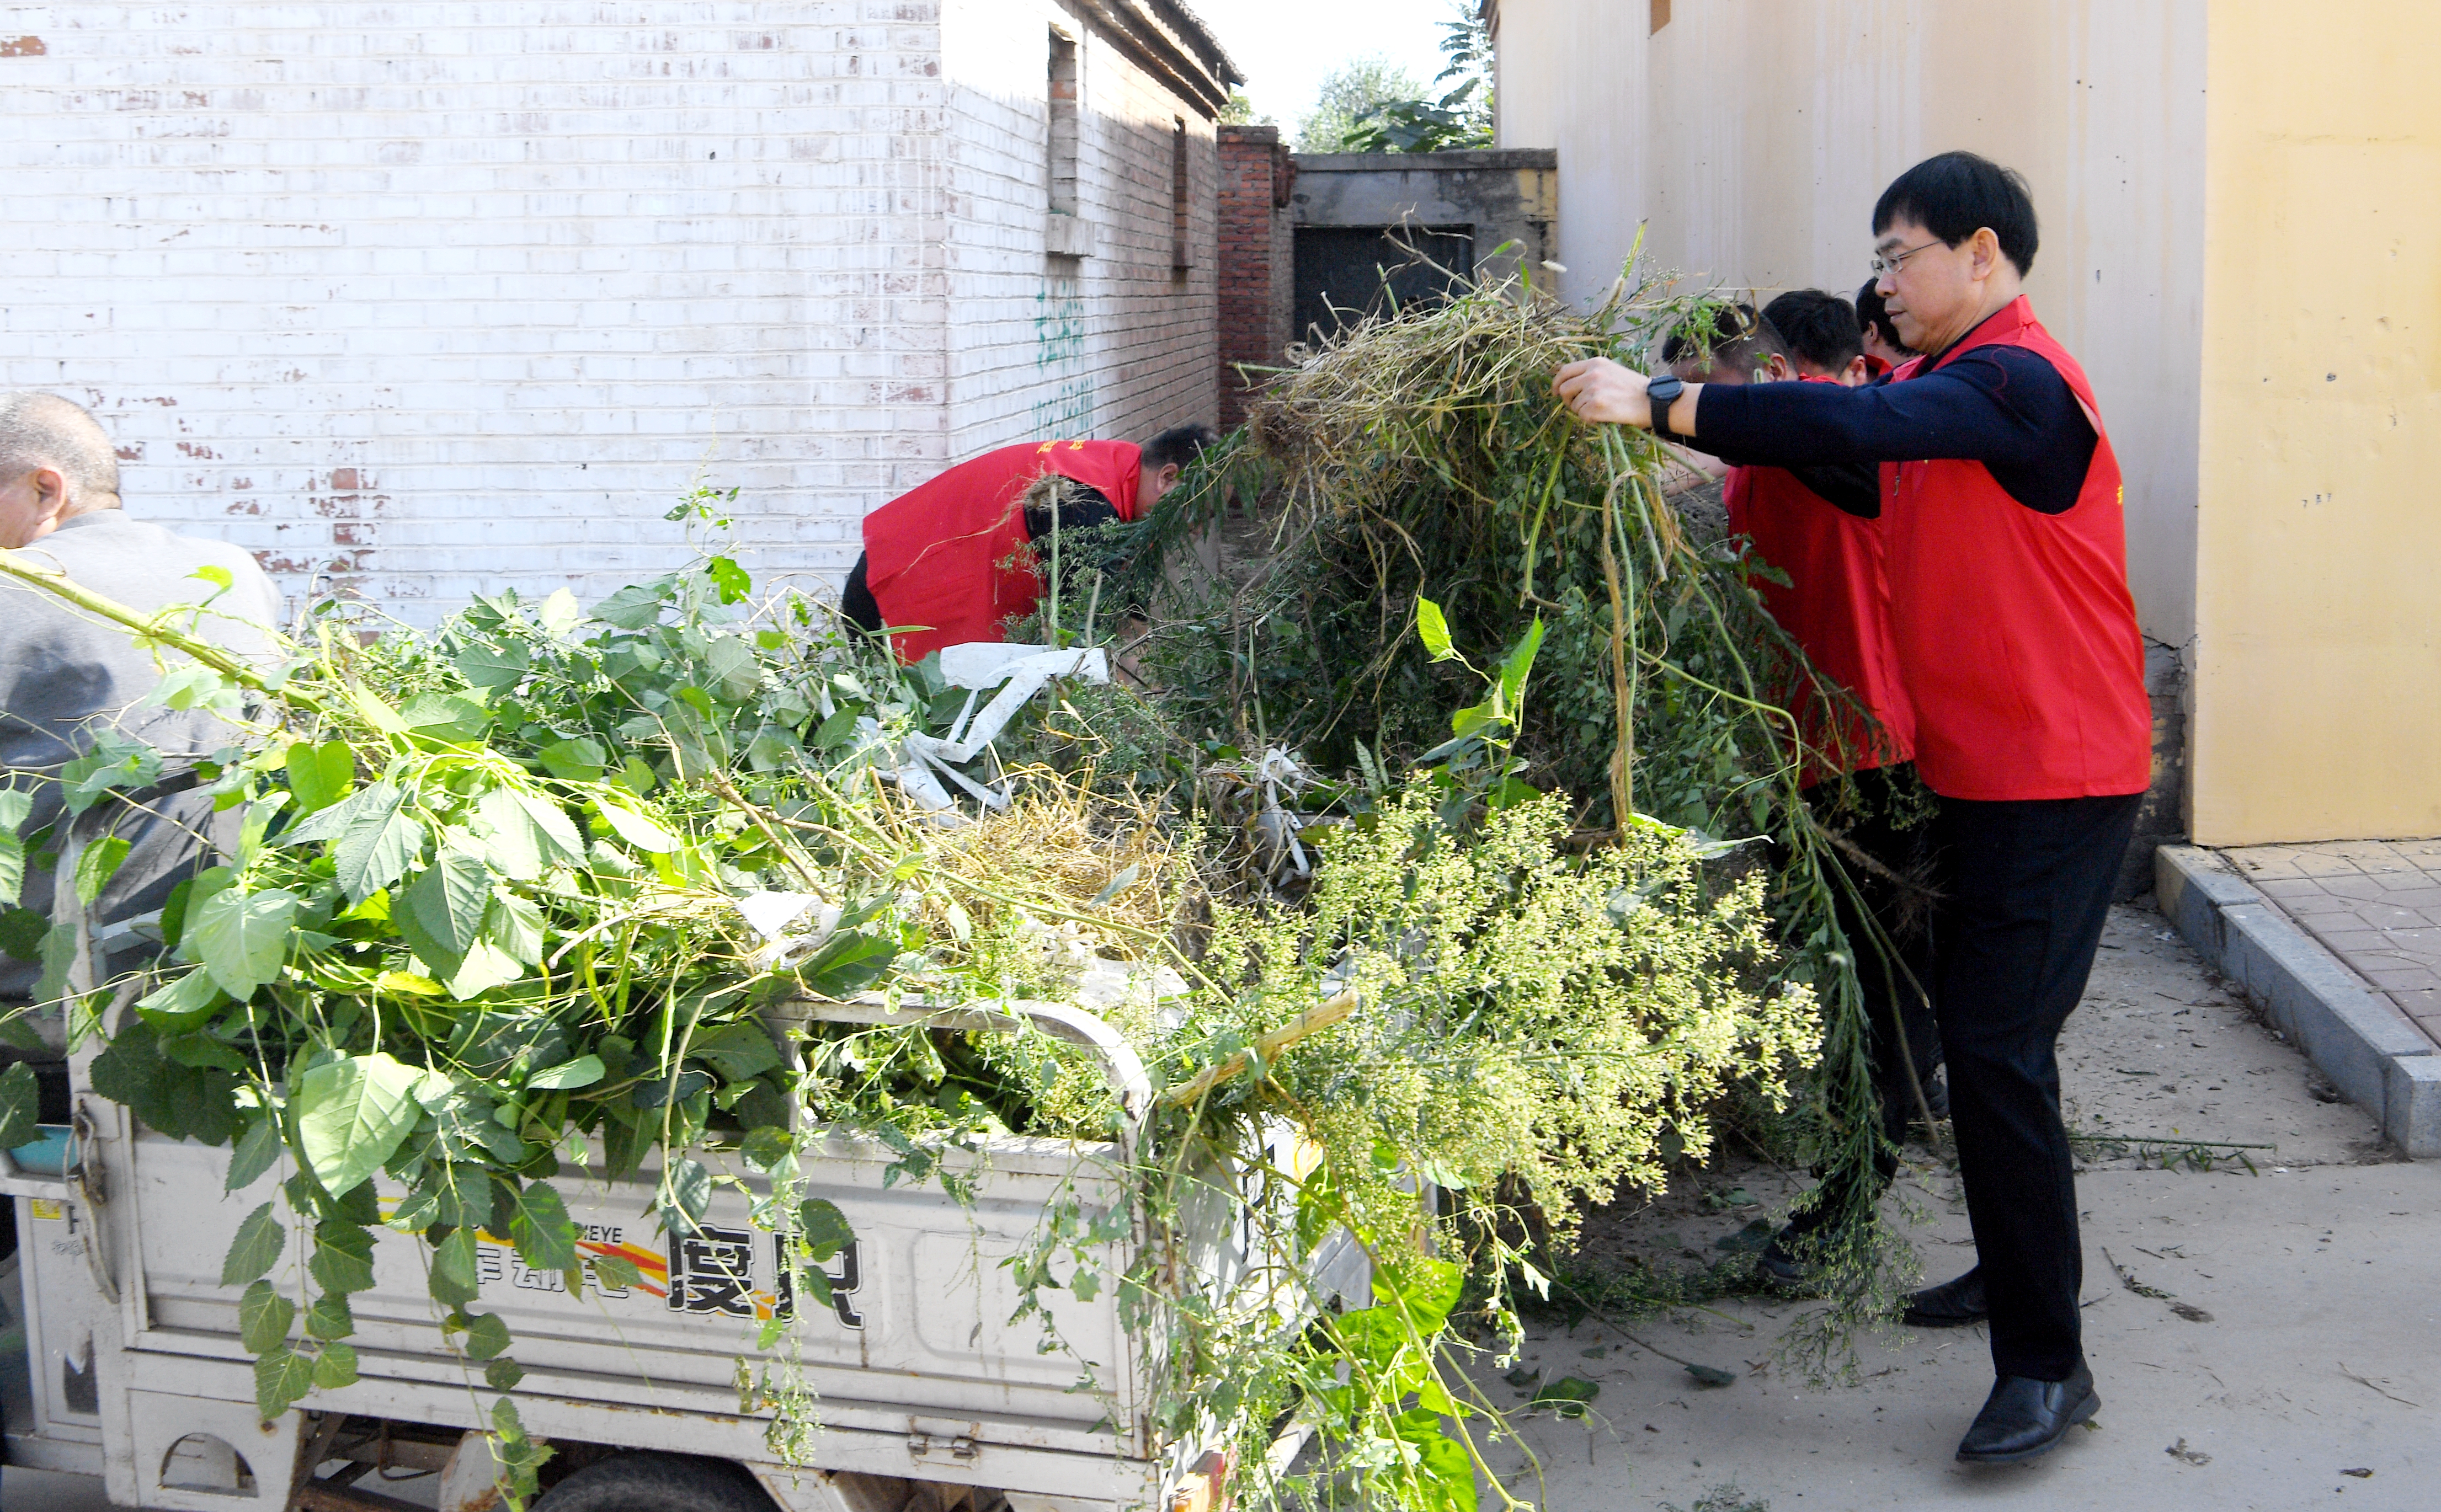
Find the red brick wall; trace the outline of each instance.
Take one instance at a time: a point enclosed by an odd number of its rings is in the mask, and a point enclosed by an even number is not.
[[[1243,423],[1250,390],[1259,386],[1263,375],[1241,373],[1236,364],[1279,366],[1289,343],[1293,285],[1293,227],[1289,207],[1294,166],[1275,126],[1224,125],[1218,129],[1220,168],[1218,270],[1220,288],[1220,423],[1224,432]]]

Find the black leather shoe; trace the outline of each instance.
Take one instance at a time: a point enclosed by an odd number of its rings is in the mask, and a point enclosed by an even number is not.
[[[1957,1457],[1961,1462],[1991,1464],[2017,1462],[2039,1455],[2055,1446],[2071,1428],[2093,1417],[2100,1405],[2089,1369],[2081,1360],[2068,1380],[2053,1382],[2015,1376],[1999,1377],[1980,1412],[1959,1446]]]
[[[1936,1328],[1965,1326],[1987,1320],[1989,1312],[1984,1287],[1979,1267],[1946,1283],[1910,1294],[1901,1319],[1908,1326]]]
[[[1757,1273],[1772,1285],[1787,1290],[1807,1290],[1816,1281],[1821,1269],[1817,1261],[1810,1255],[1815,1246],[1791,1224],[1782,1228],[1757,1258]],[[1800,1247],[1809,1252],[1801,1256],[1798,1251]]]

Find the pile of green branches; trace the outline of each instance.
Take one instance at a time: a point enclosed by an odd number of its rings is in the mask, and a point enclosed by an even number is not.
[[[1173,1433],[1235,1432],[1250,1476],[1282,1414],[1303,1414],[1325,1448],[1302,1482],[1309,1501],[1430,1509],[1471,1507],[1497,1413],[1469,1392],[1451,1322],[1471,1275],[1478,1311],[1513,1340],[1518,1221],[1651,1175],[1665,1136],[1700,1147],[1721,1087],[1749,1077],[1776,1092],[1814,1051],[1813,1000],[1802,983],[1775,982],[1760,883],[1720,886],[1702,837],[1641,819],[1596,853],[1573,844],[1566,802],[1513,782],[1535,637],[1471,690],[1460,736],[1428,763],[1367,770],[1332,835],[1312,835],[1313,884],[1295,901],[1245,875],[1239,844],[1202,807],[1212,752],[1180,736],[1166,709],[1116,689],[1058,684],[967,771],[1009,800],[943,824],[892,783],[912,736],[946,734],[971,701],[930,661],[905,668],[797,594],[759,597],[736,562],[714,553],[586,608],[570,595],[484,597],[428,634],[318,612],[280,666],[246,666],[196,638],[183,610],[143,616],[3,553],[0,567],[124,626],[163,661],[160,700],[220,711],[233,741],[195,775],[244,824],[237,849],[182,885],[162,915],[158,955],[108,972],[73,915],[52,923],[45,989],[79,1041],[102,1040],[91,1082],[157,1132],[230,1148],[229,1192],[286,1173],[225,1256],[265,1419],[355,1377],[351,1297],[371,1287],[375,1243],[420,1243],[447,1349],[485,1393],[512,1503],[533,1493],[546,1455],[517,1422],[515,1341],[476,1287],[476,1234],[497,1234],[575,1293],[636,1278],[579,1250],[559,1182],[650,1174],[652,1210],[671,1235],[691,1233],[722,1183],[746,1192],[758,1225],[787,1235],[806,1294],[826,1295],[822,1266],[850,1235],[837,1208],[796,1199],[799,1157],[842,1129],[888,1147],[897,1178],[962,1193],[1002,1135],[1063,1137],[1106,1161],[1125,1111],[1063,1045],[904,1024],[807,1024],[781,1005],[861,993],[931,1005],[1076,996],[1097,965],[1169,983],[1112,1013],[1166,1093],[1135,1139],[1128,1212],[1048,1208],[1031,1251],[1004,1258],[1034,1318],[1046,1291],[1117,1288]],[[1265,1268],[1262,1287],[1207,1285],[1157,1237],[1121,1276],[1103,1274],[1115,1235],[1175,1235],[1214,1200],[1245,1204],[1262,1251],[1292,1258],[1343,1229],[1374,1263],[1378,1304],[1333,1316],[1295,1264]],[[43,848],[90,904],[125,853],[120,801],[161,778],[160,757],[105,730],[62,779],[73,818],[55,835],[0,837],[0,864]],[[812,1453],[812,1403],[786,1379],[789,1318],[770,1320],[754,1401],[782,1456]],[[773,892],[802,900],[788,948],[777,950],[746,906]],[[699,495],[678,512],[717,525],[717,499]],[[1302,1156],[1276,1160],[1283,1121]]]
[[[1553,394],[1555,370],[1577,359],[1608,355],[1641,369],[1673,328],[1708,341],[1720,301],[1630,265],[1600,308],[1582,313],[1516,281],[1465,287],[1446,301],[1364,318],[1274,378],[1235,447],[1191,490],[1168,496],[1141,529],[1148,540],[1178,539],[1221,517],[1232,500],[1259,491],[1272,501],[1258,560],[1238,570],[1169,587],[1143,657],[1171,718],[1210,739],[1296,748],[1329,767],[1392,769],[1443,748],[1471,680],[1466,662],[1494,659],[1537,625],[1536,702],[1517,731],[1515,781],[1557,797],[1585,845],[1623,835],[1641,814],[1703,835],[1756,840],[1745,855],[1770,872],[1768,902],[1789,948],[1776,971],[1817,990],[1826,1013],[1823,1058],[1805,1103],[1810,1142],[1824,1173],[1863,1173],[1882,1149],[1857,971],[1891,972],[1889,941],[1847,939],[1834,906],[1856,891],[1836,837],[1862,801],[1844,782],[1800,796],[1810,771],[1838,768],[1788,711],[1810,706],[1835,729],[1864,720],[1851,693],[1818,677],[1757,596],[1762,565],[1735,539],[1702,543],[1682,527],[1663,485],[1684,470],[1648,431],[1579,423]],[[1885,1310],[1912,1256],[1873,1216],[1871,1180],[1830,1184],[1849,1196],[1817,1329],[1802,1335],[1811,1368],[1837,1375],[1853,1366],[1847,1341]],[[1439,605],[1439,623],[1419,621],[1424,603]]]

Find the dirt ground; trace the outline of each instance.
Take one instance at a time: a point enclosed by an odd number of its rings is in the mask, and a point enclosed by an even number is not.
[[[1546,1512],[1675,1507],[1707,1512],[2004,1504],[2035,1509],[2431,1508],[2441,1444],[2426,1407],[2441,1401],[2441,1314],[2427,1279],[2441,1232],[2441,1162],[2406,1162],[2385,1149],[2373,1125],[2209,972],[2148,906],[2115,909],[2087,999],[2062,1036],[2063,1100],[2080,1142],[2088,1349],[2104,1404],[2096,1426],[2032,1465],[1961,1467],[1952,1453],[1992,1379],[1982,1329],[1892,1334],[1866,1344],[1862,1384],[1818,1391],[1774,1363],[1773,1347],[1807,1304],[1746,1299],[1631,1327],[1641,1341],[1736,1377],[1715,1390],[1593,1319],[1532,1330],[1518,1371],[1589,1381],[1600,1389],[1582,1421],[1540,1413],[1489,1458]],[[1584,1235],[1590,1264],[1709,1265],[1802,1189],[1801,1176],[1734,1153],[1667,1197],[1598,1211]],[[1928,1281],[1948,1279],[1974,1262],[1955,1177],[1919,1149],[1892,1199],[1917,1211],[1909,1233]],[[1495,1402],[1523,1395],[1490,1367],[1481,1377]],[[2187,1161],[2184,1141],[2219,1142],[2227,1147]],[[1541,1491],[1521,1449],[1528,1445],[1542,1464]]]

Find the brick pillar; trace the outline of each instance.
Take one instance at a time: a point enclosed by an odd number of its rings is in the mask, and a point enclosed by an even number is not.
[[[1218,128],[1220,183],[1217,267],[1220,289],[1220,425],[1225,431],[1243,423],[1251,387],[1259,387],[1260,375],[1241,375],[1235,364],[1280,366],[1291,337],[1293,287],[1293,223],[1288,207],[1295,168],[1275,126],[1224,125]]]

